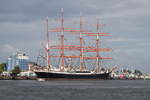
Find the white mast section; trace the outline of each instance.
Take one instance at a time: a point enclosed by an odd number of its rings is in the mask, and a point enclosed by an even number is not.
[[[49,40],[50,42],[49,38],[48,25],[48,15],[46,18],[46,43],[47,41],[46,46],[46,48],[47,52],[46,50],[47,60],[47,69],[48,71],[51,70],[50,65],[50,59],[49,52],[50,54],[49,45]]]
[[[63,15],[64,17],[64,11],[62,7],[61,9],[61,41],[60,46],[61,44],[60,56],[61,54],[60,60],[61,58],[60,67],[60,71],[64,71],[64,20]]]
[[[83,22],[82,17],[82,13],[80,11],[80,71],[83,71],[84,65],[83,52],[83,41],[82,32]]]
[[[96,72],[99,73],[100,71],[100,67],[99,56],[100,58],[99,51],[99,28],[100,26],[99,19],[100,18],[96,17],[97,22],[96,27],[97,36],[96,39],[96,51],[97,49],[96,55],[97,59],[96,57]]]

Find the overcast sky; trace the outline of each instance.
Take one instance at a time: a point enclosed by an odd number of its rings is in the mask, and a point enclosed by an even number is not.
[[[41,43],[44,39],[44,20],[47,15],[50,20],[58,18],[58,14],[63,7],[65,12],[65,17],[68,18],[78,19],[81,11],[87,22],[94,22],[96,16],[100,17],[101,23],[105,24],[103,28],[103,32],[107,32],[112,34],[113,36],[106,41],[108,46],[113,49],[113,56],[115,60],[115,63],[122,67],[131,66],[135,69],[139,69],[145,72],[150,72],[150,0],[0,0],[0,47],[1,45],[0,54],[0,62],[4,62],[11,55],[17,50],[21,50],[25,52],[30,56],[31,60],[35,60],[38,53],[40,47],[41,49]]]

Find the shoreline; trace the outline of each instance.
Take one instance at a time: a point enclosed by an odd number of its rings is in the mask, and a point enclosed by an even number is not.
[[[0,77],[0,80],[38,80],[38,78],[36,77]],[[124,78],[120,79],[122,78],[111,78],[109,79],[105,79],[108,80],[150,80],[150,79],[136,78],[131,78],[133,79],[129,78],[131,79]],[[69,79],[50,79],[53,80],[71,80]],[[85,79],[71,79],[74,80],[87,80]],[[46,79],[44,80],[49,81],[51,80],[46,80]],[[99,80],[101,79],[96,79]],[[89,78],[88,80],[90,80]],[[92,80],[92,79],[91,78],[91,80]]]
[[[0,80],[37,80],[37,77],[29,77],[25,76],[21,77],[20,76],[18,77],[6,76],[8,77],[4,76],[0,76]]]

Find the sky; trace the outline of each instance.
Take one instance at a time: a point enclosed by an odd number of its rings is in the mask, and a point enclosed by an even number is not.
[[[55,22],[54,20],[58,18],[61,7],[64,9],[65,17],[67,19],[74,19],[78,20],[79,18],[80,12],[82,12],[83,19],[84,17],[86,21],[92,23],[95,21],[95,17],[99,17],[102,24],[104,24],[102,30],[104,32],[112,33],[112,37],[106,38],[106,43],[109,47],[113,49],[113,53],[112,54],[114,62],[121,68],[129,68],[138,69],[145,73],[149,73],[150,67],[150,27],[150,22],[149,24],[150,18],[150,0],[0,0],[0,47],[1,45],[0,54],[0,62],[5,62],[10,55],[19,50],[25,52],[30,56],[31,60],[36,61],[36,57],[38,56],[39,49],[42,48],[41,44],[44,40],[44,21],[47,15],[49,17],[51,25]]]

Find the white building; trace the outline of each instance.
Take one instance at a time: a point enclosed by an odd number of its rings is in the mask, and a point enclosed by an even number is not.
[[[7,60],[7,71],[12,71],[10,70],[14,69],[15,66],[20,66],[18,67],[22,70],[28,70],[29,58],[26,54],[22,53],[17,53],[17,54],[10,56]]]

